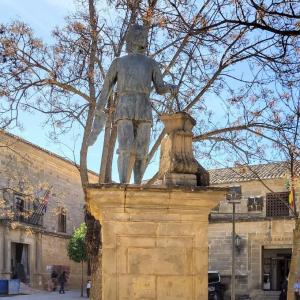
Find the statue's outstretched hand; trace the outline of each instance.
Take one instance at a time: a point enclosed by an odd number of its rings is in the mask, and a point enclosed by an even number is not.
[[[176,97],[179,91],[179,87],[176,85],[169,84],[168,87],[169,87],[169,91],[173,97]]]
[[[95,114],[94,122],[93,123],[93,127],[88,140],[88,145],[91,146],[96,142],[98,136],[101,132],[102,131],[106,121],[106,116],[105,112],[101,111],[96,111]]]

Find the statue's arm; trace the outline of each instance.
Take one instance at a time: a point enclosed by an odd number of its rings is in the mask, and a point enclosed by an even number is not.
[[[96,109],[98,111],[103,111],[104,108],[110,95],[117,80],[117,59],[115,59],[112,63],[108,71],[104,80],[104,82],[99,98],[97,102]]]
[[[95,116],[93,123],[93,126],[92,131],[90,134],[88,143],[89,145],[93,145],[105,125],[106,119],[106,115],[104,111],[104,108],[110,95],[117,80],[117,60],[115,59],[112,63],[106,75],[102,89],[98,100],[96,105]]]
[[[170,93],[174,95],[176,95],[178,92],[178,88],[176,85],[168,84],[163,81],[163,77],[160,69],[158,63],[153,60],[153,68],[152,81],[153,81],[156,92],[161,95],[166,93]]]

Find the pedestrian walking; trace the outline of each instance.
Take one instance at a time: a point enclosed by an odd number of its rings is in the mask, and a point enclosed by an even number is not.
[[[88,299],[90,296],[91,282],[91,280],[88,280],[87,283],[86,287],[87,297]]]
[[[299,276],[294,284],[294,288],[295,300],[300,300],[300,278]]]
[[[61,293],[65,294],[65,290],[64,287],[67,280],[66,276],[66,272],[64,271],[63,271],[58,278],[58,281],[60,285],[59,294],[63,294]]]
[[[57,279],[58,275],[56,271],[54,269],[51,274],[52,287],[52,291],[56,291],[57,285]]]
[[[286,300],[287,298],[287,294],[288,282],[288,278],[286,277],[283,282],[282,284],[281,291],[279,298],[279,300]]]

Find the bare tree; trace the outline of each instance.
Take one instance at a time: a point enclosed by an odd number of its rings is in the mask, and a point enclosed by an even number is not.
[[[128,26],[138,21],[147,27],[149,36],[148,54],[162,64],[165,80],[179,85],[180,93],[176,99],[170,99],[163,96],[151,95],[152,105],[156,113],[153,131],[153,145],[148,155],[148,164],[152,160],[165,133],[159,121],[160,114],[187,110],[197,121],[195,144],[199,158],[213,165],[212,157],[220,156],[225,163],[244,161],[251,163],[268,159],[269,153],[265,151],[265,145],[276,145],[271,150],[279,152],[287,147],[278,147],[274,133],[288,134],[291,124],[281,119],[277,121],[286,104],[277,93],[282,94],[285,87],[296,89],[299,72],[299,63],[297,46],[299,10],[297,2],[291,1],[280,6],[273,2],[267,7],[254,1],[232,1],[226,0],[202,1],[142,0],[136,1],[126,0],[110,1],[109,8],[114,14],[114,20],[97,8],[94,0],[79,3],[78,12],[66,18],[66,25],[53,31],[54,42],[51,46],[35,37],[32,28],[21,22],[0,25],[0,95],[2,99],[0,107],[1,126],[7,128],[18,124],[19,113],[23,110],[42,113],[47,116],[47,124],[55,139],[63,136],[76,124],[80,125],[82,138],[79,168],[84,191],[88,183],[87,157],[88,153],[87,140],[92,126],[94,111],[108,65],[116,57],[121,56]],[[101,162],[99,169],[99,182],[111,182],[113,156],[116,142],[116,126],[114,120],[114,109],[119,97],[115,91],[108,100],[107,113]],[[94,254],[95,265],[99,261]],[[291,135],[285,135],[290,142]]]

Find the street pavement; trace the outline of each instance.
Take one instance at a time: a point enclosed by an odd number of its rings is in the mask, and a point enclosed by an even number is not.
[[[80,297],[80,291],[66,291],[66,293],[64,294],[60,294],[57,292],[41,292],[30,295],[19,295],[0,297],[0,300],[49,300],[71,300],[69,299],[80,300],[87,299],[85,294],[84,297]]]

